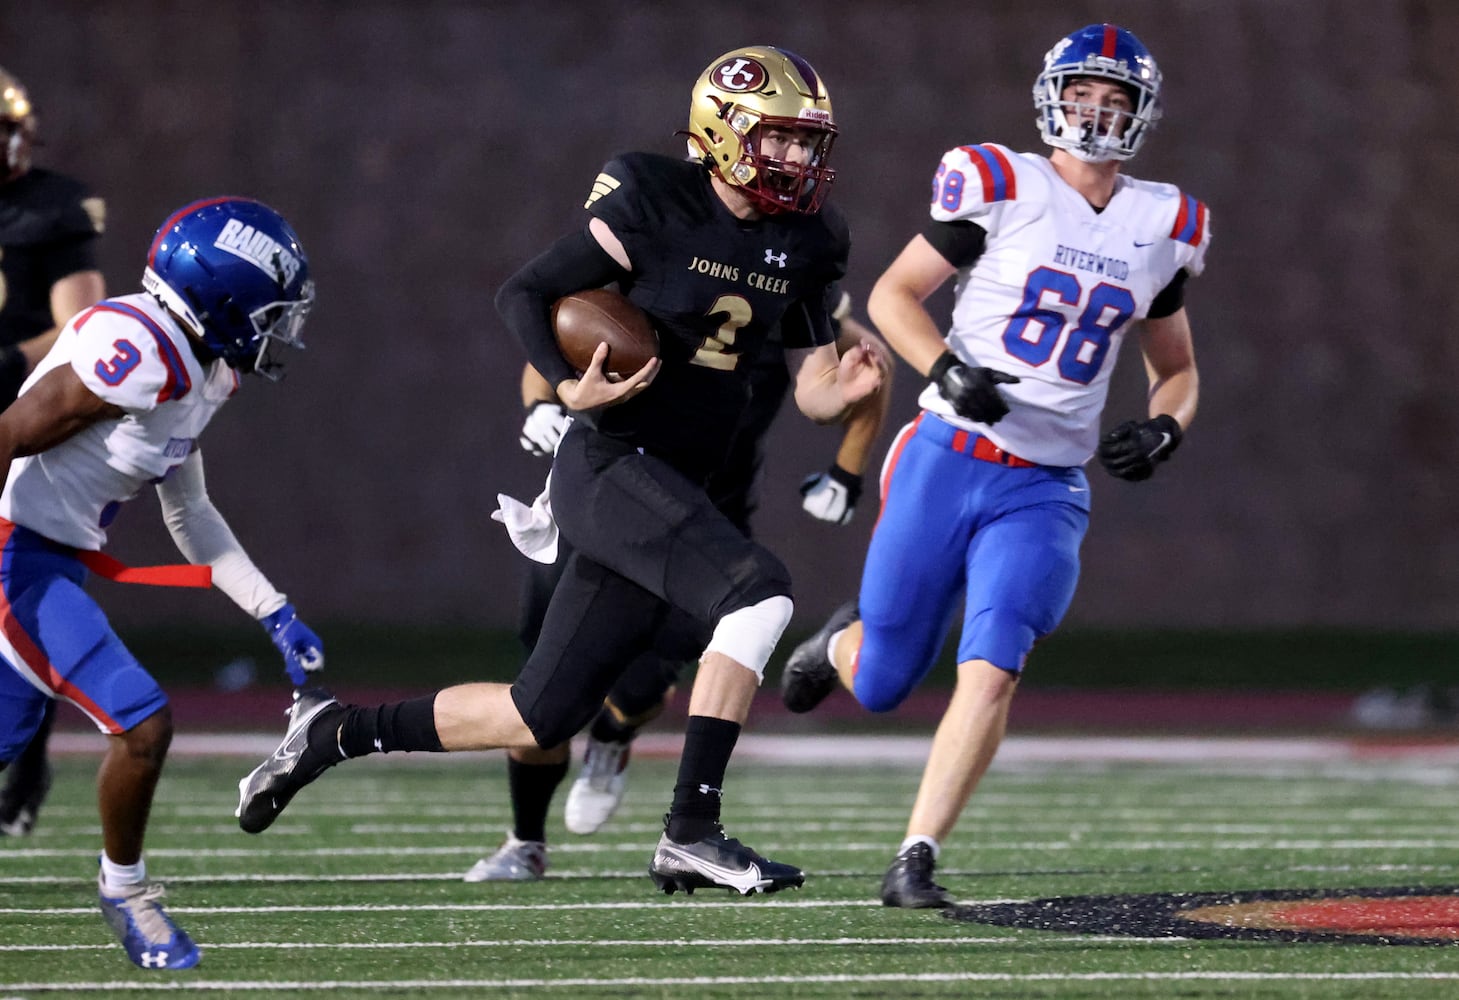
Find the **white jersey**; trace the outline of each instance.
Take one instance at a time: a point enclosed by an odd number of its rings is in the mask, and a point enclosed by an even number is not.
[[[83,549],[100,549],[106,541],[106,529],[122,502],[134,497],[146,483],[158,482],[186,459],[209,420],[238,387],[237,374],[220,359],[205,365],[194,355],[186,335],[149,294],[135,294],[106,300],[80,313],[65,326],[56,343],[22,388],[22,394],[53,368],[69,364],[91,393],[125,411],[124,417],[99,421],[44,453],[13,460],[0,499],[0,515],[57,542]]]
[[[1015,374],[1021,382],[999,386],[1011,412],[992,427],[959,418],[934,385],[923,391],[918,404],[957,425],[984,435],[1006,451],[1042,465],[1071,466],[1087,462],[1096,447],[1100,418],[1119,347],[1131,321],[1145,317],[1155,297],[1183,268],[1193,277],[1201,272],[1211,233],[1206,206],[1172,186],[1119,176],[1111,202],[1099,212],[1057,175],[1048,158],[992,144],[954,148],[943,157],[934,183],[933,219],[942,222],[969,220],[987,231],[985,250],[974,264],[958,272],[948,345],[963,362]]]

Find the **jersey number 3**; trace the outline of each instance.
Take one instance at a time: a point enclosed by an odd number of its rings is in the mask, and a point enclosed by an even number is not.
[[[1065,342],[1058,355],[1058,372],[1063,379],[1081,384],[1089,384],[1099,372],[1111,345],[1113,334],[1133,316],[1137,304],[1129,289],[1102,282],[1090,290],[1086,301],[1079,281],[1073,274],[1041,266],[1031,272],[1025,284],[1021,303],[1005,328],[1002,339],[1008,353],[1032,366],[1041,366],[1052,357],[1061,340]],[[1062,337],[1068,321],[1065,311],[1053,307],[1047,296],[1052,296],[1057,303],[1071,310],[1086,302],[1067,338]]]
[[[116,352],[110,359],[97,361],[94,369],[97,376],[104,384],[111,386],[119,385],[142,361],[142,355],[139,349],[128,340],[120,339],[112,344]]]

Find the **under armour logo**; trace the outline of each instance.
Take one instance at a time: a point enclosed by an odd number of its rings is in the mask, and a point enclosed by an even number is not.
[[[377,752],[384,753],[382,742],[380,738],[374,738],[373,743],[374,747]]]
[[[702,783],[698,786],[699,793],[703,795],[708,795],[712,794],[722,798],[722,790],[718,788]]]
[[[765,249],[765,262],[767,265],[772,263],[783,269],[786,265],[787,259],[787,252],[782,252],[777,255],[770,249]]]
[[[166,968],[168,959],[168,951],[147,951],[142,953],[141,958],[141,964],[143,968]]]

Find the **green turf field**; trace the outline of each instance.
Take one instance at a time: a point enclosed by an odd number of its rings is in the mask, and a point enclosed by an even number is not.
[[[671,762],[636,760],[624,809],[596,838],[562,833],[559,804],[548,880],[527,885],[467,885],[460,873],[499,843],[506,825],[505,769],[499,756],[376,758],[337,768],[304,792],[270,831],[252,838],[234,826],[235,784],[250,760],[174,755],[153,814],[148,854],[151,874],[167,882],[170,911],[205,949],[201,967],[184,973],[146,973],[131,967],[98,916],[93,882],[99,835],[93,801],[93,757],[60,756],[55,791],[32,838],[0,842],[0,998],[47,995],[122,996],[165,988],[245,996],[375,997],[534,996],[552,993],[605,997],[995,996],[1000,997],[1452,997],[1459,994],[1459,947],[1151,937],[1134,917],[1067,932],[949,921],[932,912],[891,911],[875,904],[878,881],[903,828],[915,784],[916,768],[846,755],[841,766],[736,761],[729,779],[728,832],[809,872],[805,890],[749,899],[703,890],[690,897],[657,895],[644,873],[672,781]],[[1068,743],[1068,754],[1012,740],[942,856],[941,879],[963,899],[987,904],[1097,894],[1459,885],[1459,757],[1451,747],[1420,755],[1285,753],[1275,744],[1239,759],[1218,754],[1190,763],[1101,762],[1096,744]]]

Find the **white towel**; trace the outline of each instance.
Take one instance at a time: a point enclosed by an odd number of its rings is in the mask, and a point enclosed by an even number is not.
[[[540,563],[551,564],[556,561],[558,550],[558,530],[550,507],[550,472],[542,490],[529,506],[505,494],[498,494],[499,509],[490,514],[493,519],[504,524],[515,547],[526,556]]]

